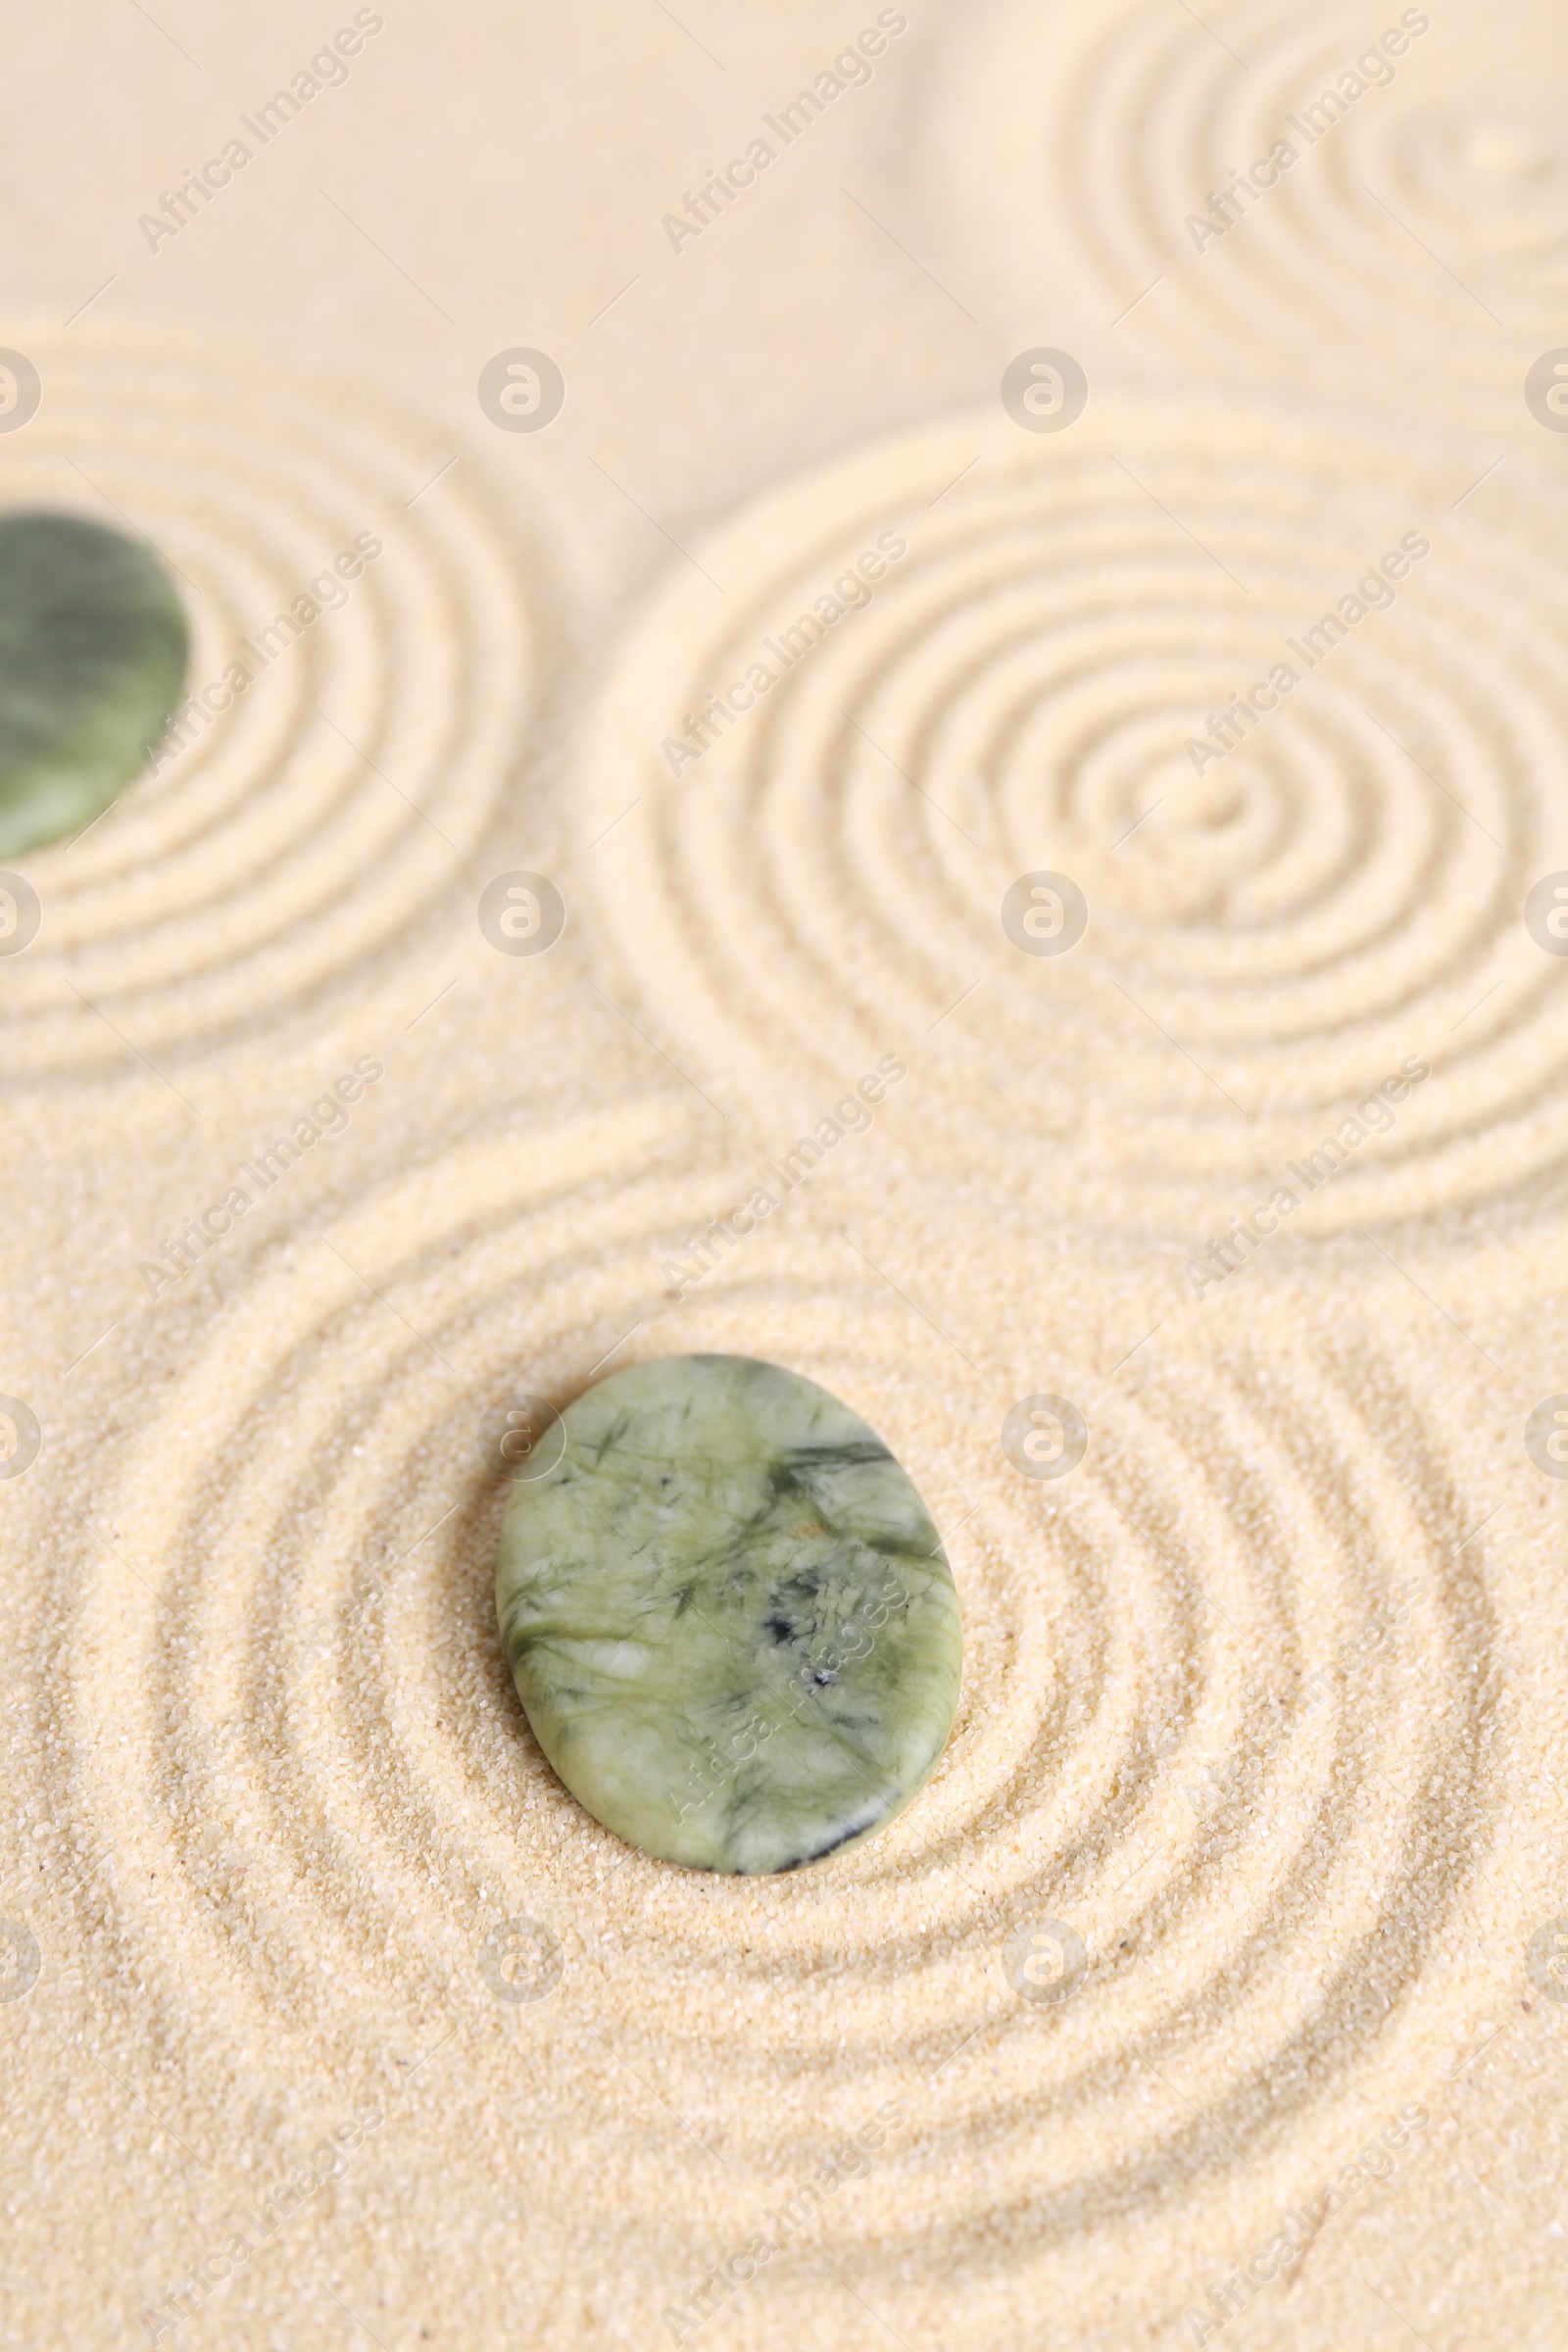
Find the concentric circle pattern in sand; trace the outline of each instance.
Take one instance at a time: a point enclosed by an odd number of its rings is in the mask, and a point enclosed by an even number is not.
[[[1257,0],[1193,13],[1156,0],[1074,0],[1063,9],[1001,0],[954,35],[928,94],[928,134],[945,160],[940,219],[956,286],[977,309],[995,305],[1032,342],[1088,337],[1102,363],[1176,365],[1206,379],[1345,398],[1471,429],[1523,417],[1523,369],[1544,350],[1561,344],[1568,294],[1568,146],[1556,98],[1568,67],[1568,25],[1541,11],[1524,20],[1469,0],[1431,10]]]
[[[498,534],[466,458],[430,484],[454,448],[408,422],[393,426],[378,394],[281,374],[264,360],[215,370],[208,355],[178,338],[95,330],[90,317],[63,336],[27,338],[44,386],[38,415],[0,442],[0,502],[70,509],[146,534],[163,554],[183,599],[192,636],[185,714],[157,762],[79,839],[15,860],[43,902],[43,927],[29,951],[0,965],[8,1072],[20,1077],[127,1062],[126,1039],[145,1054],[210,1042],[352,971],[402,933],[462,867],[524,752],[537,662],[522,563]]]
[[[930,1125],[932,1164],[1028,1164],[1054,1213],[1165,1232],[1246,1184],[1268,1188],[1406,1064],[1433,1069],[1393,1114],[1376,1107],[1340,1179],[1298,1223],[1328,1228],[1538,1184],[1568,1149],[1568,1067],[1558,963],[1527,935],[1523,904],[1539,878],[1567,864],[1568,699],[1554,643],[1564,619],[1559,493],[1506,469],[1465,497],[1483,465],[1469,448],[1369,440],[1341,421],[1165,395],[1103,395],[1069,432],[1036,436],[984,413],[884,443],[769,494],[706,543],[702,564],[726,594],[682,566],[623,649],[580,768],[585,839],[620,820],[590,862],[597,940],[681,1064],[731,1106],[785,1089],[791,1117],[808,1117],[888,1052],[911,1065],[904,1110]],[[1064,956],[1019,954],[1000,922],[1004,893],[1036,871],[1066,874],[1089,901],[1088,937]],[[869,587],[852,567],[877,546],[906,548]],[[1217,738],[1209,722],[1244,692],[1253,709]]]
[[[1427,2084],[1472,1989],[1461,1970],[1417,1996],[1421,1969],[1473,1919],[1475,1870],[1500,1834],[1502,1754],[1486,1732],[1506,1648],[1455,1480],[1397,1304],[1366,1334],[1277,1360],[1156,1362],[1140,1382],[1084,1386],[1090,1458],[1060,1489],[1018,1478],[997,1435],[1024,1367],[1001,1364],[956,1392],[948,1349],[831,1237],[789,1221],[684,1309],[662,1298],[649,1238],[695,1214],[723,1173],[683,1171],[664,1113],[635,1107],[538,1139],[524,1174],[514,1136],[469,1137],[459,1174],[446,1153],[259,1253],[151,1419],[106,1453],[88,1538],[36,1596],[30,1637],[70,1663],[54,1702],[43,1816],[104,1863],[74,1893],[101,1987],[135,1987],[139,2030],[197,2067],[214,2034],[244,2109],[267,2114],[318,2048],[347,2049],[394,2116],[414,2057],[440,2048],[439,2106],[467,2118],[448,2186],[512,2166],[540,2214],[569,2193],[574,2227],[639,2244],[644,2277],[672,2301],[779,2203],[781,2133],[802,2178],[885,2103],[905,2112],[885,2163],[857,2188],[859,2288],[895,2292],[1033,2212],[1025,2266],[1144,2227],[1173,2183],[1226,2194],[1257,2155],[1285,2148],[1303,2177],[1342,2161],[1345,2096],[1391,2114]],[[683,1348],[747,1349],[801,1369],[866,1412],[911,1470],[950,1542],[967,1624],[964,1696],[950,1752],[915,1807],[871,1846],[809,1872],[754,1886],[665,1870],[623,1847],[571,1801],[529,1741],[501,1655],[492,1597],[496,1535],[506,1498],[476,1442],[482,1408],[513,1387],[564,1397],[598,1366]],[[1085,1946],[1084,1984],[1059,2007],[1021,1997],[1006,1970],[1009,1936],[1061,1922]],[[516,1920],[537,1922],[550,1960],[537,2005],[510,2001],[495,1954]],[[552,2180],[516,2144],[543,2106],[572,2117]],[[640,2160],[628,2158],[626,2111],[639,2080],[658,2088]]]

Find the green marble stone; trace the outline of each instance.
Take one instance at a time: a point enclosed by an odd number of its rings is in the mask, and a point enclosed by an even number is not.
[[[0,515],[0,858],[17,855],[77,832],[143,767],[180,695],[188,654],[187,627],[177,595],[155,556],[144,544],[74,514],[21,510]]]
[[[961,1678],[961,1616],[952,1574],[924,1504],[885,1446],[851,1409],[811,1382],[764,1362],[725,1355],[685,1355],[639,1366],[610,1377],[564,1409],[565,1448],[545,1474],[517,1484],[502,1533],[496,1588],[502,1642],[531,1727],[559,1777],[597,1820],[649,1854],[689,1867],[751,1875],[786,1871],[840,1850],[881,1829],[910,1801],[934,1768],[950,1733]]]

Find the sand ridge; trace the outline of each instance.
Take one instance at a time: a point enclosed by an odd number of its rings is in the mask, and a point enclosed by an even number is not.
[[[193,637],[186,695],[151,774],[93,829],[25,861],[45,913],[37,948],[8,975],[8,1069],[16,1079],[103,1064],[107,1041],[90,1004],[126,1018],[144,1052],[203,1045],[347,973],[405,931],[473,852],[510,771],[526,752],[544,623],[529,616],[542,591],[494,529],[473,475],[426,496],[443,467],[438,441],[412,417],[393,423],[369,387],[303,381],[240,344],[220,373],[199,337],[88,319],[62,338],[32,335],[50,385],[41,413],[6,449],[6,496],[117,520],[128,511],[163,549],[184,594]]]
[[[1556,734],[1554,483],[1517,472],[1472,505],[1473,447],[1357,433],[1345,417],[1110,389],[1067,434],[1034,438],[986,411],[874,445],[766,496],[703,545],[705,570],[747,589],[718,601],[696,570],[671,575],[620,651],[577,765],[585,839],[614,828],[583,872],[598,950],[710,1090],[781,1096],[778,1117],[805,1116],[839,1073],[894,1047],[964,1114],[943,1138],[946,1158],[1008,1162],[1028,1140],[1048,1148],[1053,1208],[1086,1222],[1166,1231],[1333,1136],[1363,1093],[1413,1056],[1439,1073],[1386,1152],[1368,1155],[1313,1211],[1316,1231],[1539,1187],[1566,1112],[1554,965],[1519,920],[1525,895],[1557,855]],[[1004,934],[1002,903],[1019,875],[1065,871],[1093,906],[1088,937],[1061,956],[1032,958]],[[904,549],[865,580],[858,554]],[[1109,1094],[1096,1082],[1109,1048],[1120,1077]]]
[[[47,305],[5,336],[38,347],[46,402],[0,449],[4,494],[122,503],[186,578],[200,689],[266,650],[248,689],[76,846],[26,861],[46,926],[1,972],[9,1202],[0,1390],[37,1405],[38,1458],[3,1478],[0,1913],[8,2346],[795,2345],[1221,2346],[1555,2345],[1564,2286],[1552,2175],[1568,2015],[1551,1963],[1564,1884],[1560,1564],[1566,1491],[1524,1447],[1526,1417],[1561,1390],[1561,975],[1522,911],[1564,835],[1557,448],[1522,404],[1523,369],[1560,331],[1556,134],[1540,131],[1562,30],[1541,11],[1431,10],[1431,29],[1213,244],[1184,224],[1401,13],[1100,6],[915,11],[874,76],[678,257],[659,221],[674,189],[852,39],[867,11],[612,4],[588,30],[533,7],[397,14],[341,88],[185,235],[124,263],[147,187],[326,36],[323,23],[99,26],[127,132],[61,232],[62,182],[20,130]],[[492,1577],[505,1500],[484,1418],[520,1390],[564,1400],[611,1366],[693,1348],[768,1355],[844,1396],[906,1462],[946,1543],[966,1616],[961,1711],[934,1780],[883,1838],[816,1870],[744,1887],[652,1864],[583,1816],[531,1743],[499,1650]],[[136,1268],[363,1054],[385,1067],[370,1097],[156,1299]],[[668,1270],[884,1058],[906,1076],[694,1285]],[[1362,1108],[1347,1167],[1200,1297],[1183,1272]],[[555,345],[569,398],[548,434],[495,434],[473,389],[496,351]],[[1092,395],[1070,431],[1024,434],[996,397],[1005,366],[1034,344],[1079,348]],[[566,927],[538,959],[499,956],[476,917],[483,888],[523,867],[559,883]],[[1002,924],[1008,888],[1047,868],[1082,887],[1090,923],[1067,956],[1026,956]],[[1001,1433],[1034,1395],[1070,1399],[1088,1442],[1069,1477],[1022,1476]],[[1274,704],[1250,695],[1411,533],[1431,544]],[[1359,173],[1507,320],[1495,329],[1369,203]],[[323,579],[322,607],[272,655],[257,636]]]
[[[1317,396],[1467,429],[1481,413],[1501,421],[1530,361],[1557,340],[1568,274],[1568,160],[1549,96],[1563,74],[1564,26],[1542,10],[1479,5],[1366,10],[1342,0],[1305,11],[1283,0],[1243,0],[1200,42],[1157,0],[1043,13],[1014,0],[992,15],[989,43],[956,37],[929,127],[949,172],[931,220],[956,226],[956,249],[1021,328],[1038,318],[1043,283],[1063,343],[1081,336],[1103,368],[1172,367],[1219,386],[1284,392],[1308,382]],[[1193,220],[1223,226],[1220,238],[1194,233]]]

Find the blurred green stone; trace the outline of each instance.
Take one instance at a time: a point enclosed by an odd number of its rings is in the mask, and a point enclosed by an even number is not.
[[[690,1354],[631,1368],[594,1387],[561,1415],[564,1438],[541,1450],[542,1470],[516,1483],[502,1535],[496,1592],[503,1646],[533,1732],[562,1781],[603,1825],[650,1854],[684,1866],[746,1875],[786,1871],[840,1851],[882,1829],[911,1800],[936,1766],[951,1730],[959,1692],[962,1640],[958,1597],[937,1533],[911,1482],[871,1428],[812,1382],[762,1361]]]
[[[143,543],[71,514],[20,511],[0,514],[0,858],[76,834],[139,772],[179,698],[188,656],[188,632],[178,597],[153,552]]]

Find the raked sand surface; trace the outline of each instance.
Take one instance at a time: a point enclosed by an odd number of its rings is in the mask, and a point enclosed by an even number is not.
[[[1568,2006],[1566,1484],[1528,1416],[1568,1390],[1568,970],[1524,918],[1530,891],[1568,864],[1567,442],[1525,404],[1526,372],[1568,332],[1568,31],[1548,6],[911,0],[866,69],[833,66],[879,12],[766,0],[383,7],[340,76],[308,66],[356,12],[64,5],[11,26],[0,342],[38,368],[38,414],[0,440],[0,502],[60,504],[150,534],[182,586],[200,690],[358,542],[364,569],[81,840],[18,860],[43,919],[0,971],[1,1391],[37,1418],[37,1458],[1,1482],[0,2200],[7,2348],[777,2347],[1542,2352],[1562,2342]],[[608,1367],[702,1349],[762,1355],[828,1387],[889,1442],[943,1532],[965,1615],[964,1690],[944,1762],[885,1837],[804,1873],[737,1882],[650,1862],[582,1812],[533,1744],[500,1652],[492,1579],[507,1490],[480,1444],[483,1414],[518,1392],[565,1402]],[[558,363],[567,400],[546,432],[497,430],[474,392],[487,362],[523,347]],[[1081,363],[1090,402],[1062,432],[1021,430],[998,395],[1008,363],[1046,347]],[[550,877],[567,919],[546,955],[498,954],[476,917],[485,887],[517,870]],[[1070,954],[1021,955],[998,912],[1020,876],[1067,874],[1090,913]],[[1001,1426],[1032,1396],[1070,1398],[1089,1444],[1068,1477],[1021,1476]],[[255,152],[174,235],[140,218],[235,137]],[[664,221],[756,140],[778,152],[699,234]],[[241,126],[298,73],[324,84],[263,143]],[[784,143],[778,111],[822,74],[844,85]],[[228,1227],[176,1281],[178,1235],[212,1208]],[[786,1196],[772,1169],[808,1135],[833,1147]],[[902,1071],[872,1114],[847,1099],[878,1064]],[[257,1156],[285,1136],[309,1148],[267,1184]],[[761,1189],[777,1205],[700,1250]]]

